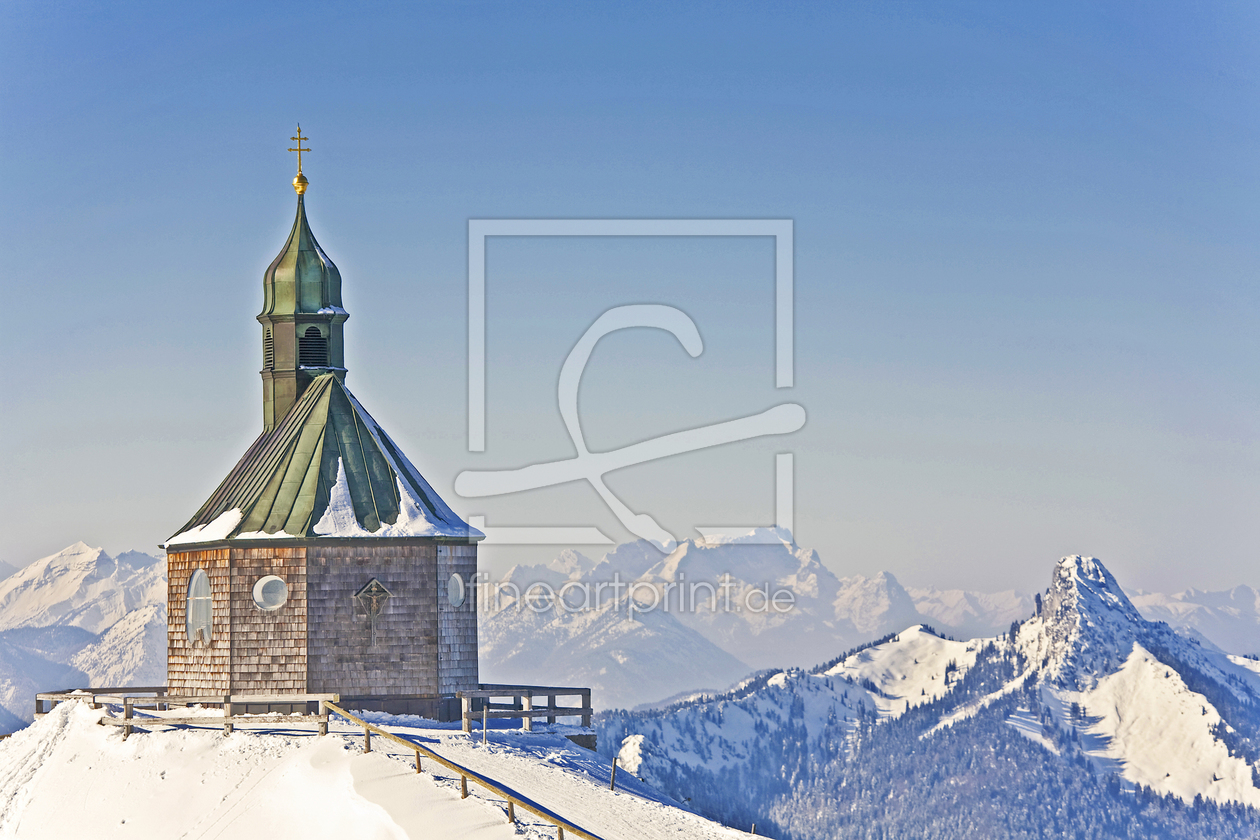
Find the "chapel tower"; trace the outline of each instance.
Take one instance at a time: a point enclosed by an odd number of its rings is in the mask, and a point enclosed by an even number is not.
[[[262,312],[256,317],[262,326],[263,431],[271,431],[316,376],[329,372],[343,382],[345,377],[343,325],[349,316],[342,306],[340,272],[319,245],[310,229],[305,212],[304,197],[309,183],[302,171],[301,153],[311,150],[302,146],[304,139],[299,124],[293,152],[298,152],[298,172],[292,183],[298,196],[295,221],[284,247],[264,273]]]
[[[476,603],[477,543],[484,536],[456,515],[345,385],[341,276],[312,234],[303,205],[308,182],[299,165],[297,215],[284,248],[266,270],[263,285],[263,432],[193,517],[167,542],[168,624],[168,690],[173,694],[250,694],[338,693],[349,707],[451,719],[458,714],[455,692],[479,688]],[[296,152],[306,152],[299,127]]]

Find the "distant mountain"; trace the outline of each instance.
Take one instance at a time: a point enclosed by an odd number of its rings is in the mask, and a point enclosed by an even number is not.
[[[935,626],[965,638],[973,638],[998,635],[1006,630],[1013,621],[1021,621],[1033,613],[1034,605],[1033,596],[1016,590],[988,593],[958,589],[942,590],[934,588],[908,588],[908,592],[918,612]]]
[[[128,612],[143,605],[165,600],[165,565],[155,558],[136,552],[130,552],[124,557],[112,558],[101,549],[79,542],[55,554],[37,560],[0,582],[0,630],[22,627],[77,626],[98,634],[112,625]]]
[[[16,572],[18,568],[0,560],[0,581]]]
[[[1106,836],[1183,837],[1251,836],[1260,832],[1260,814],[1236,806],[1260,807],[1260,662],[1212,650],[1160,623],[1145,620],[1100,561],[1073,555],[1057,563],[1039,614],[1018,624],[1015,634],[955,643],[918,624],[808,670],[765,671],[723,695],[688,699],[661,710],[601,715],[600,750],[620,754],[627,769],[732,826],[754,823],[783,838],[897,836],[970,837]]]
[[[0,582],[0,717],[0,732],[14,730],[32,719],[34,693],[87,686],[164,685],[166,665],[165,563],[160,559],[134,550],[115,557],[79,542],[55,554],[34,561]]]
[[[87,675],[67,663],[73,653],[95,640],[95,635],[79,627],[54,627],[50,628],[24,628],[0,632],[0,710],[0,732],[11,732],[33,720],[34,698],[36,693],[86,685]]]
[[[70,665],[86,674],[91,686],[102,687],[150,686],[166,685],[167,635],[168,631],[166,603],[148,603],[126,614],[91,643],[74,654],[69,661]]]
[[[566,552],[550,564],[513,567],[482,602],[480,669],[488,681],[555,682],[559,675],[591,674],[604,688],[594,696],[599,707],[632,706],[699,689],[720,690],[757,667],[811,664],[863,639],[923,620],[909,595],[892,574],[839,579],[823,565],[815,551],[796,547],[787,531],[759,530],[744,537],[684,541],[667,555],[645,540],[619,546],[596,563],[575,552]],[[542,612],[519,608],[530,592],[567,591],[571,602],[594,597],[602,608],[626,591],[612,587],[630,585],[645,632],[616,634],[617,657],[604,656],[611,636],[584,632],[586,619],[558,609]],[[680,667],[659,667],[649,673],[633,663],[680,662]]]
[[[482,659],[496,662],[494,670],[482,670],[483,682],[591,686],[594,701],[602,707],[631,707],[665,697],[678,685],[722,690],[750,671],[748,667],[663,611],[637,612],[630,619],[628,601],[608,602],[597,610],[543,616],[528,607],[506,609],[480,622],[479,637]]]
[[[1148,620],[1163,621],[1182,632],[1207,640],[1224,651],[1237,654],[1260,654],[1260,590],[1244,585],[1228,590],[1214,592],[1192,589],[1172,595],[1134,591],[1127,592],[1132,602]]]

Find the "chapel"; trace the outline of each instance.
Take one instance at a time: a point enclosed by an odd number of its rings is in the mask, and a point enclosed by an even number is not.
[[[286,243],[264,273],[261,325],[262,432],[201,508],[166,544],[168,569],[168,692],[174,695],[336,693],[352,708],[414,714],[448,720],[458,717],[457,691],[478,689],[476,588],[477,542],[484,536],[454,513],[347,387],[343,333],[348,314],[342,305],[340,272],[314,238],[303,206],[309,182],[302,172],[303,135],[297,135],[296,217]]]

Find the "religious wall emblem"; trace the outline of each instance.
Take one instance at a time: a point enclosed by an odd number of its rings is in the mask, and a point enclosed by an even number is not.
[[[376,646],[376,619],[382,611],[386,602],[392,595],[384,585],[376,578],[372,578],[365,586],[355,593],[355,598],[362,607],[369,618],[371,629],[371,645]]]

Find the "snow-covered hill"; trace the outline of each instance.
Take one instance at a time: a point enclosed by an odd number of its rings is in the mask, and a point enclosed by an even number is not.
[[[780,825],[785,836],[818,836],[800,827],[831,831],[848,817],[826,818],[826,791],[849,784],[868,786],[872,780],[848,775],[875,751],[907,761],[919,747],[891,746],[896,743],[921,744],[940,798],[954,800],[947,781],[972,776],[975,765],[954,765],[942,755],[932,762],[933,743],[963,750],[1027,752],[1027,742],[1044,770],[1026,772],[1050,785],[1085,784],[1081,796],[1114,797],[1141,787],[1144,807],[1162,809],[1160,797],[1260,807],[1260,662],[1220,653],[1142,616],[1098,560],[1074,555],[1057,563],[1039,614],[1019,624],[1016,635],[954,642],[918,625],[814,668],[763,672],[727,694],[686,700],[663,710],[605,715],[601,723],[602,748],[620,750],[640,775],[677,797],[693,797],[713,815]],[[1074,779],[1088,766],[1099,790]],[[1073,815],[1065,824],[1086,825],[1093,816]],[[928,819],[930,815],[907,813],[904,820]]]
[[[425,773],[415,772],[413,752],[376,737],[370,753],[363,753],[361,732],[334,719],[328,736],[238,730],[229,737],[214,729],[142,732],[123,740],[119,727],[96,725],[104,712],[82,703],[65,703],[37,723],[0,743],[0,838],[190,838],[302,840],[418,840],[554,839],[556,828],[519,809],[515,826],[507,821],[504,800],[469,782],[467,799],[461,799],[458,777],[433,762],[424,762]],[[746,835],[695,815],[622,772],[615,791],[609,790],[610,763],[554,734],[492,731],[488,746],[452,729],[414,728],[377,714],[373,720],[556,812],[599,837],[613,838],[729,840]]]
[[[35,561],[0,582],[0,732],[10,732],[31,721],[34,693],[84,685],[107,686],[164,684],[166,663],[165,562],[134,550],[114,557],[80,542],[52,555]]]

